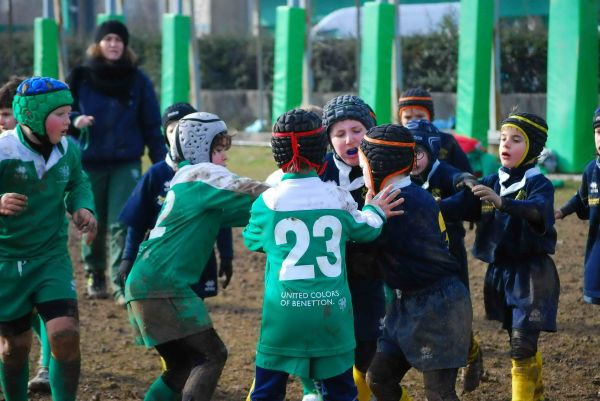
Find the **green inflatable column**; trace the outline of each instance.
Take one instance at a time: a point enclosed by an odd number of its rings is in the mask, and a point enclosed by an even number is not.
[[[166,14],[163,16],[162,37],[161,83],[161,110],[164,110],[173,103],[189,101],[190,82],[189,67],[190,22],[191,20],[189,16],[177,14]]]
[[[361,58],[361,63],[359,87],[359,92],[362,99],[374,109],[378,124],[390,123],[392,119],[392,54],[395,25],[395,10],[393,4],[378,2],[370,2],[364,4],[363,15],[363,26],[370,29],[362,29]]]
[[[50,18],[45,18],[37,17],[34,22],[34,75],[51,77],[55,78],[59,78],[59,60],[58,56],[59,52],[58,41],[58,27],[56,21]]]
[[[305,40],[305,10],[299,7],[279,6],[276,12],[276,21],[273,88],[272,118],[273,124],[279,116],[292,108],[300,106],[302,102],[302,70]]]
[[[106,21],[111,20],[116,20],[125,23],[125,19],[124,15],[110,14],[98,14],[96,18],[96,24],[99,25]]]
[[[558,167],[561,172],[580,173],[591,158],[593,146],[593,134],[592,121],[593,113],[598,101],[598,37],[597,26],[598,0],[550,0],[547,89],[547,120],[549,128],[547,146],[558,155]]]
[[[456,112],[456,129],[457,133],[478,139],[483,145],[487,147],[487,136],[489,125],[489,105],[491,70],[491,53],[493,36],[494,16],[494,7],[490,5],[490,0],[461,0],[459,48],[458,63],[457,101]]]

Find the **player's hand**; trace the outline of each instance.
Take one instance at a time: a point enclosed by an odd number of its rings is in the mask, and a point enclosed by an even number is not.
[[[555,221],[556,220],[560,220],[564,218],[565,217],[563,213],[560,209],[556,209],[554,212]]]
[[[91,244],[95,237],[97,229],[97,222],[92,212],[85,208],[81,208],[73,213],[73,221],[78,230],[82,233],[86,235],[86,242],[88,245]]]
[[[230,282],[233,272],[232,259],[226,258],[222,258],[220,261],[220,265],[218,275],[220,277],[225,277],[222,281],[222,287],[223,289],[227,288],[227,287]]]
[[[15,216],[21,214],[27,207],[28,200],[27,196],[21,194],[15,193],[4,193],[0,198],[0,215],[11,216]]]
[[[133,265],[133,261],[127,259],[123,259],[120,264],[117,275],[117,283],[123,290],[128,276],[131,271]]]
[[[95,121],[95,120],[94,116],[88,115],[80,115],[74,120],[73,125],[75,128],[79,129],[86,128],[92,125]]]
[[[472,193],[476,196],[480,198],[481,200],[488,201],[492,203],[496,209],[501,209],[502,205],[502,198],[491,188],[481,184],[477,184],[472,189]]]
[[[402,210],[392,210],[397,206],[398,206],[405,202],[403,197],[399,197],[401,190],[392,190],[392,186],[386,186],[384,190],[379,193],[374,197],[373,194],[369,189],[365,197],[365,204],[370,204],[374,206],[381,208],[387,218],[395,216],[401,215],[405,212]]]
[[[465,172],[465,173],[460,174],[456,177],[455,182],[455,187],[458,191],[459,190],[466,188],[472,189],[475,186],[479,184],[478,180],[477,179],[474,175]]]

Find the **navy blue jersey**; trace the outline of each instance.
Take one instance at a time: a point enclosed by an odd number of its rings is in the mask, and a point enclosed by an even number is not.
[[[449,197],[457,192],[454,183],[455,177],[463,172],[444,161],[436,161],[433,165],[426,181],[422,187],[432,194],[435,198],[444,199]],[[469,288],[468,267],[467,255],[464,244],[464,237],[466,233],[461,221],[450,222],[446,221],[446,227],[448,235],[449,245],[449,249],[451,253],[457,260],[461,267],[460,279],[467,288]]]
[[[582,177],[582,182],[578,192],[560,209],[565,216],[574,212],[578,215],[579,218],[589,220],[589,226],[584,266],[584,298],[588,303],[600,304],[600,209],[599,211],[600,201],[599,187],[600,179],[600,158],[590,162],[586,167]]]
[[[411,182],[409,176],[395,183],[394,187],[400,189],[405,202],[400,206],[404,211],[404,215],[393,217],[385,224],[382,234],[377,242],[380,246],[382,257],[382,268],[384,279],[391,288],[407,291],[420,290],[433,284],[444,277],[453,276],[458,276],[460,269],[458,262],[449,252],[445,225],[436,201],[427,191]]]
[[[164,160],[151,166],[147,172],[142,176],[120,214],[119,220],[129,226],[122,258],[124,260],[135,260],[140,244],[144,240],[147,231],[153,228],[169,188],[169,184],[175,173],[172,167]],[[192,288],[200,297],[207,297],[216,295],[217,263],[213,252],[208,262],[200,281]],[[233,259],[232,235],[231,228],[222,228],[217,238],[217,245],[221,259]]]
[[[452,134],[440,131],[441,147],[438,157],[439,161],[444,161],[461,171],[472,173],[472,168],[468,160],[467,156],[458,143],[456,139]]]
[[[535,168],[530,168],[512,185],[508,187],[508,192],[502,192],[498,173],[490,175],[481,180],[482,184],[494,189],[503,199],[503,211],[499,211],[490,202],[482,202],[469,191],[462,191],[440,202],[440,207],[445,218],[451,221],[465,220],[478,222],[473,253],[477,258],[488,263],[505,262],[516,260],[522,261],[530,257],[554,254],[557,236],[554,226],[554,189],[550,181]],[[539,216],[539,221],[532,223],[524,217],[531,214]]]

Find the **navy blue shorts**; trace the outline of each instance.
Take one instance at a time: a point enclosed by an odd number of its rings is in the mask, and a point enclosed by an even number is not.
[[[452,276],[440,280],[432,285],[421,290],[408,293],[404,292],[391,304],[386,315],[383,336],[379,339],[377,351],[395,357],[403,355],[412,366],[421,371],[425,371],[456,368],[466,365],[471,338],[472,308],[468,291],[458,277]]]
[[[518,329],[533,331],[546,331],[553,332],[557,330],[556,320],[560,289],[559,277],[553,260],[548,255],[544,255],[523,261],[515,261],[489,264],[486,274],[484,285],[484,298],[486,315],[487,319],[501,321],[505,330]]]

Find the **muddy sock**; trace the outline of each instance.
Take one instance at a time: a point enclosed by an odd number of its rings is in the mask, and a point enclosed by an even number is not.
[[[66,362],[62,361],[57,361],[53,356],[50,361],[49,376],[52,399],[56,401],[75,401],[78,387],[80,371],[80,359],[73,361]]]
[[[29,370],[27,361],[20,366],[13,366],[5,364],[4,362],[0,360],[0,383],[2,387],[4,397],[6,401],[27,401],[27,389]]]
[[[46,331],[44,322],[40,315],[37,315],[37,317],[34,317],[32,321],[32,329],[36,334],[40,342],[40,352],[39,367],[48,368],[50,362],[51,352],[49,343]]]
[[[152,384],[148,390],[144,398],[144,401],[176,401],[181,399],[181,394],[174,391],[164,382],[162,376],[159,376]]]

